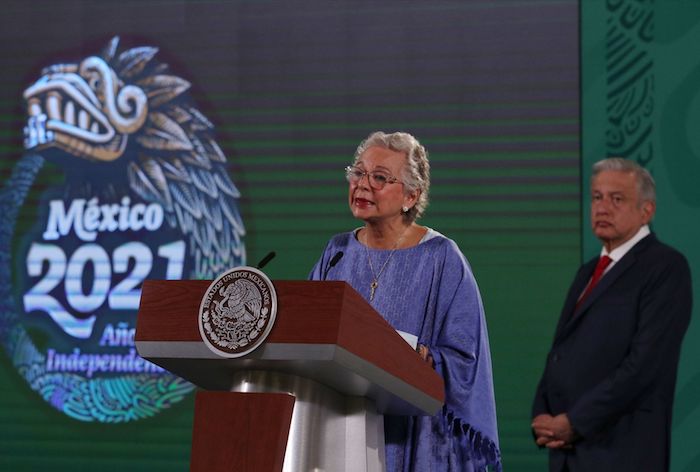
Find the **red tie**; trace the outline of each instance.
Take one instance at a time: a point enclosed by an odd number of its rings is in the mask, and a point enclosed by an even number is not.
[[[577,309],[585,299],[590,293],[601,278],[605,270],[612,261],[612,259],[606,255],[600,257],[594,270],[594,272],[586,289],[577,302],[576,307]]]

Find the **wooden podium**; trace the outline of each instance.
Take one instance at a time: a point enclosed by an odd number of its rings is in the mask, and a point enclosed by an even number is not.
[[[383,414],[414,415],[433,415],[443,406],[444,388],[442,379],[353,288],[344,282],[298,281],[274,281],[278,302],[277,319],[264,344],[246,356],[232,359],[219,356],[207,347],[200,335],[197,310],[211,281],[149,281],[143,285],[135,338],[137,350],[142,357],[190,381],[206,391],[199,391],[196,398],[191,463],[191,471],[307,471],[384,471]]]

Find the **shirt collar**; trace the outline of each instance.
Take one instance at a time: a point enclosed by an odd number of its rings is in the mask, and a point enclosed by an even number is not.
[[[614,261],[618,261],[635,245],[641,240],[651,233],[648,225],[643,225],[634,236],[624,243],[610,252],[609,253],[605,247],[603,247],[601,252],[601,256],[606,255]]]

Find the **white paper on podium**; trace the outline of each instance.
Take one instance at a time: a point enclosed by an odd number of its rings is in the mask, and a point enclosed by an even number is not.
[[[395,331],[415,350],[417,346],[417,336],[414,335],[403,331],[397,330]]]

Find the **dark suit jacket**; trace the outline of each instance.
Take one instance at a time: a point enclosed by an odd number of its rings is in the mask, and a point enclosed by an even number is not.
[[[579,307],[575,309],[576,300],[592,275],[597,258],[587,263],[580,268],[568,293],[533,404],[533,415],[567,413],[575,430],[581,437],[571,450],[550,450],[550,471],[562,471],[566,462],[572,471],[664,471],[669,469],[671,415],[681,342],[690,320],[692,294],[690,270],[683,255],[658,241],[651,233],[639,242],[609,270]]]

